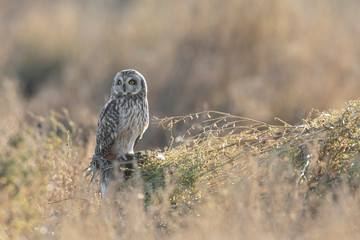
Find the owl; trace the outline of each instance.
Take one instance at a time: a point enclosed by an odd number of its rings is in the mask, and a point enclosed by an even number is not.
[[[134,146],[143,135],[148,126],[149,120],[149,113],[147,97],[147,85],[144,77],[135,70],[130,69],[124,70],[117,73],[113,81],[110,98],[102,109],[99,117],[96,138],[96,143],[94,157],[99,157],[111,160],[122,158],[127,158],[126,156],[134,154]],[[102,172],[100,181],[102,198],[104,198],[106,189],[110,180],[113,176],[112,169],[107,169]]]

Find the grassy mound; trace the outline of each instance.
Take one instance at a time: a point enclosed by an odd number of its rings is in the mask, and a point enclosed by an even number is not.
[[[97,184],[89,185],[82,171],[88,165],[94,148],[94,139],[87,140],[84,136],[84,131],[71,120],[67,111],[52,114],[48,119],[32,115],[31,120],[17,119],[3,119],[1,132],[0,177],[0,239],[28,238],[33,239],[66,239],[167,238],[177,239],[190,238],[219,238],[276,239],[280,238],[309,239],[344,237],[354,238],[360,231],[357,222],[359,215],[359,177],[360,101],[351,101],[345,110],[331,111],[322,113],[312,112],[302,125],[294,126],[279,120],[277,126],[251,119],[213,111],[155,120],[169,133],[170,145],[167,149],[142,152],[144,159],[129,180],[114,183],[113,194],[107,199],[101,202]]]

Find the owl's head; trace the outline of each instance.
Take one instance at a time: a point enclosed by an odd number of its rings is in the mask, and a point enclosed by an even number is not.
[[[113,85],[111,91],[111,97],[119,96],[134,95],[143,94],[146,96],[147,91],[147,87],[145,79],[138,71],[130,69],[126,69],[128,70],[123,70],[117,73],[114,79]]]

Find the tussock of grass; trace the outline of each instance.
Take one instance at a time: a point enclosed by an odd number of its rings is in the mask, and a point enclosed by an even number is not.
[[[221,179],[221,175],[226,176],[230,173],[236,173],[238,177],[229,182],[233,184],[241,180],[241,176],[245,174],[250,159],[254,158],[260,164],[268,164],[275,158],[288,159],[294,166],[294,170],[299,177],[293,182],[313,189],[321,180],[325,180],[330,186],[334,181],[339,180],[346,176],[348,180],[354,178],[355,167],[353,162],[359,153],[359,115],[359,101],[351,101],[345,111],[333,111],[326,113],[318,113],[318,117],[312,120],[309,118],[305,120],[303,125],[293,126],[278,119],[280,125],[273,125],[247,118],[211,111],[184,116],[167,118],[158,121],[164,127],[170,130],[173,145],[176,138],[181,139],[181,143],[165,152],[166,160],[161,162],[165,165],[170,165],[181,173],[180,185],[190,189],[195,195],[199,193],[195,185],[205,182],[210,186],[221,185],[221,181],[229,181],[228,177]],[[185,130],[183,135],[174,136],[174,127],[181,122],[191,126]]]
[[[74,123],[67,112],[51,114],[50,118],[34,117],[36,125],[19,121],[3,122],[2,139],[6,144],[1,145],[0,190],[0,221],[4,227],[0,230],[0,237],[5,239],[16,238],[62,239],[135,238],[170,238],[175,239],[192,238],[239,238],[256,239],[267,238],[313,239],[357,236],[360,231],[356,221],[360,215],[359,207],[359,133],[360,101],[351,101],[345,110],[311,114],[301,125],[293,126],[280,120],[274,125],[251,119],[213,111],[155,120],[167,130],[172,141],[168,148],[141,152],[146,157],[126,182],[121,178],[113,183],[112,194],[105,200],[101,202],[97,183],[89,185],[82,171],[89,163],[95,143],[85,143],[79,138],[82,129]]]

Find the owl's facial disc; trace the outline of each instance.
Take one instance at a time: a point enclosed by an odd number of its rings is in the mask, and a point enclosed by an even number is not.
[[[145,79],[140,73],[134,70],[130,69],[128,69],[117,73],[114,79],[113,85],[111,91],[111,97],[121,96],[136,95],[144,92],[146,97],[147,89]]]
[[[116,75],[114,79],[114,83],[112,89],[112,95],[135,95],[144,90],[146,94],[146,86],[145,81],[142,75],[136,71],[134,70],[123,70]]]

